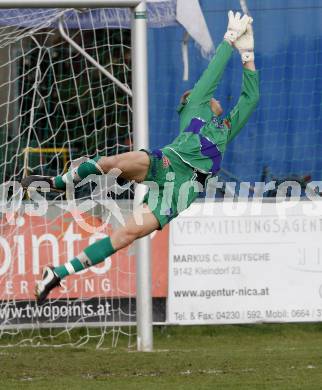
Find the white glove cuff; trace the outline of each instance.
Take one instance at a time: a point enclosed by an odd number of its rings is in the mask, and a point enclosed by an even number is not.
[[[237,38],[237,32],[232,30],[227,30],[227,31],[224,36],[224,39],[229,40],[232,44]]]
[[[243,64],[245,64],[247,62],[254,61],[254,52],[251,52],[247,51],[242,53],[241,54],[241,59]]]

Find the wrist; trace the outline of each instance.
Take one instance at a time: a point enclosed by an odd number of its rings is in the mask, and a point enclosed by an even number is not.
[[[224,38],[226,37],[224,36],[223,40],[229,44],[231,46],[233,46],[233,44],[228,38]]]
[[[243,66],[244,69],[255,72],[256,70],[255,64],[254,61],[251,61],[244,63]]]
[[[231,30],[227,30],[227,31],[224,36],[224,40],[225,40],[231,45],[235,42],[237,38],[237,34],[236,32]]]
[[[241,60],[243,64],[245,64],[249,62],[254,62],[255,57],[254,55],[254,51],[250,50],[248,50],[240,53],[241,57]]]

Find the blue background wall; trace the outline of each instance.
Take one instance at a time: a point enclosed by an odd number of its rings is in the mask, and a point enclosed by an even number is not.
[[[223,166],[243,180],[249,181],[259,180],[265,165],[273,176],[282,178],[294,174],[310,174],[314,180],[322,179],[322,0],[248,0],[248,6],[254,19],[254,27],[256,51],[256,65],[260,72],[261,86],[261,99],[257,110],[240,134],[230,145],[225,155]],[[189,45],[190,74],[188,83],[182,81],[183,70],[181,52],[181,43],[183,35],[183,28],[179,26],[149,30],[149,49],[150,143],[152,148],[167,145],[178,133],[178,117],[175,109],[182,92],[192,87],[208,64],[192,41]],[[239,0],[200,0],[210,32],[216,46],[221,42],[227,23],[227,13],[229,9],[240,10]],[[238,54],[234,53],[215,96],[222,102],[225,112],[229,111],[238,100],[241,83],[242,68]]]

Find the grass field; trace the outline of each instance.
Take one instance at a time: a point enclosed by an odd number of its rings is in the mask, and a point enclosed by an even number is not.
[[[322,324],[267,324],[265,325],[240,326],[168,327],[155,329],[155,352],[149,353],[129,352],[122,347],[108,350],[97,350],[94,344],[88,343],[85,347],[75,348],[48,348],[15,347],[0,349],[0,389],[112,389],[116,390],[139,389],[176,389],[180,390],[225,389],[322,389]]]

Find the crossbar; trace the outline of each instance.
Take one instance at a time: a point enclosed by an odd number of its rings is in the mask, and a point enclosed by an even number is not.
[[[0,0],[0,8],[6,9],[19,8],[75,8],[77,3],[77,8],[106,8],[110,7],[127,8],[133,8],[139,5],[143,0],[76,0],[51,0],[47,1],[41,0]]]

